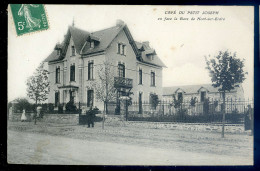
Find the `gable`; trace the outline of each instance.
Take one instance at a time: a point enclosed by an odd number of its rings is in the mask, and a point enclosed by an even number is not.
[[[71,38],[73,41],[75,46],[76,52],[76,53],[84,56],[85,55],[101,52],[107,50],[107,49],[118,35],[120,32],[124,31],[125,34],[135,54],[137,60],[144,63],[153,65],[161,67],[166,67],[163,63],[159,58],[156,53],[154,49],[152,49],[146,48],[145,55],[147,56],[142,57],[141,53],[140,45],[136,42],[134,40],[126,24],[122,23],[120,24],[110,28],[105,29],[91,33],[77,28],[70,25],[63,41],[60,46],[61,46],[61,55],[59,56],[55,54],[57,54],[56,50],[53,50],[49,56],[44,60],[47,62],[56,61],[64,59],[65,56],[67,52],[70,40]],[[94,48],[90,48],[90,47],[88,42],[89,38],[96,41],[97,42]],[[152,62],[147,55],[154,55]],[[144,46],[141,47],[142,49]]]
[[[180,86],[164,87],[163,90],[163,95],[171,95],[179,89],[182,89],[187,94],[196,94],[200,92],[201,91],[207,91],[209,93],[218,93],[218,88],[213,87],[211,84],[202,84],[200,85],[186,85]],[[239,87],[235,87],[235,89],[233,90],[230,91],[232,92],[237,92],[239,90],[243,89],[242,86],[243,85],[239,85]]]

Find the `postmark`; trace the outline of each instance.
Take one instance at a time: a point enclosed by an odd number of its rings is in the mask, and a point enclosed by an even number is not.
[[[48,21],[44,6],[43,4],[10,4],[11,9],[15,27],[16,31],[18,36],[29,33],[38,31],[47,30],[49,27]]]

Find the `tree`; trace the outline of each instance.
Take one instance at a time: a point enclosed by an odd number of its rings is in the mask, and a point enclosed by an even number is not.
[[[16,111],[19,110],[21,113],[24,108],[26,111],[27,111],[31,109],[31,105],[32,106],[26,98],[18,98],[14,100],[16,103],[14,107],[15,112]]]
[[[171,105],[172,107],[173,105],[176,110],[177,108],[177,115],[180,116],[180,117],[183,121],[183,117],[187,114],[187,109],[183,109],[183,98],[181,95],[177,100],[174,94],[172,97],[173,97],[173,103]]]
[[[48,94],[50,89],[49,85],[48,76],[48,71],[44,69],[44,63],[42,62],[31,77],[29,77],[26,84],[27,84],[27,96],[31,99],[35,101],[35,104],[37,108],[37,104],[46,100],[47,100]],[[36,122],[36,115],[35,118],[35,124]]]
[[[107,109],[108,103],[116,100],[116,90],[114,86],[114,73],[112,69],[112,65],[109,62],[105,61],[98,69],[97,76],[98,74],[98,80],[96,81],[92,81],[88,87],[89,89],[94,88],[95,96],[97,100],[103,102],[104,106],[103,118],[102,125],[102,129],[104,129],[105,114],[107,114]]]
[[[151,104],[152,109],[154,109],[154,111],[157,107],[160,101],[157,94],[150,94]]]
[[[223,52],[221,51],[220,51],[217,56],[211,57],[212,56],[205,57],[206,63],[206,68],[207,70],[208,68],[212,83],[212,86],[218,88],[218,91],[222,94],[223,102],[223,107],[222,130],[222,138],[224,138],[225,116],[225,100],[226,92],[230,92],[232,90],[236,87],[237,87],[245,80],[245,76],[248,72],[244,72],[244,60],[245,59],[241,60],[236,56],[236,52],[232,54],[232,53],[227,50]]]
[[[192,97],[190,101],[190,106],[195,107],[195,105],[197,101],[196,97]]]
[[[175,95],[171,96],[173,97],[173,103],[170,105],[175,107],[174,108],[178,109],[182,107],[183,99],[182,95],[180,98],[176,99]]]

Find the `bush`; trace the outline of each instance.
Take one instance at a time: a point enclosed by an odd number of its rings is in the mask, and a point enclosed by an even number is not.
[[[26,111],[31,111],[31,109],[33,104],[29,103],[29,101],[27,99],[23,98],[18,98],[14,100],[18,103],[15,103],[13,107],[15,112],[22,112],[24,108]],[[9,105],[11,105],[10,103]]]
[[[54,110],[54,104],[50,103],[48,103],[48,112],[53,112]]]
[[[73,101],[71,101],[67,103],[65,107],[67,112],[76,112],[77,110],[77,108]]]
[[[58,106],[58,113],[63,113],[63,106],[64,105],[60,104]],[[76,106],[75,105],[75,107],[76,107]]]
[[[151,108],[155,110],[157,107],[159,103],[160,102],[157,94],[150,94],[151,106]]]

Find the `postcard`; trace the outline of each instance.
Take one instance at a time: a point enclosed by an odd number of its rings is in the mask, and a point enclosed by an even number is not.
[[[253,165],[254,112],[254,6],[203,6],[115,5],[63,5],[33,4],[8,4],[8,117],[7,162],[13,164],[96,165],[203,166],[216,166]]]

